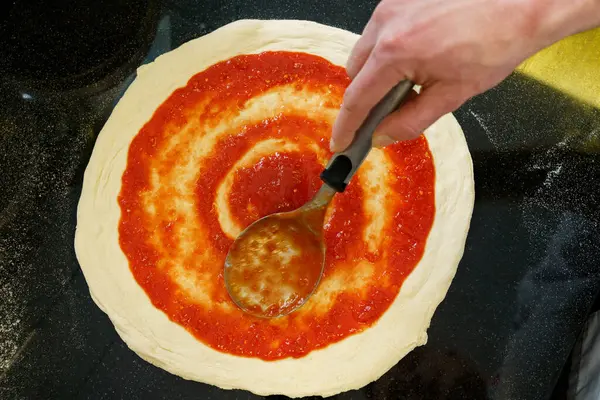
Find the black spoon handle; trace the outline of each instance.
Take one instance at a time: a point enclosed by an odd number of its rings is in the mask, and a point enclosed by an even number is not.
[[[377,127],[383,120],[386,117],[400,106],[412,90],[414,83],[408,80],[404,80],[399,83],[390,90],[376,105],[370,112],[365,120],[357,131],[351,144],[343,151],[334,154],[330,160],[327,166],[321,175],[321,179],[329,186],[339,192],[343,192],[349,182],[371,150],[373,135]]]

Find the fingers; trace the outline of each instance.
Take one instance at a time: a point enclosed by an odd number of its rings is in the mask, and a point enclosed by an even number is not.
[[[356,43],[349,57],[346,65],[346,69],[349,77],[353,80],[364,65],[370,54],[377,40],[377,31],[375,28],[375,23],[371,20],[370,20],[363,31],[362,35]]]
[[[430,87],[424,88],[421,93],[404,103],[399,110],[387,117],[379,126],[373,140],[375,146],[379,147],[383,147],[398,141],[412,139],[418,137],[426,129],[444,115],[457,109],[467,98],[461,91],[452,86],[440,84],[435,84]]]
[[[330,145],[332,151],[335,152],[345,149],[351,143],[355,133],[370,111],[375,105],[392,87],[400,81],[403,77],[398,76],[398,70],[385,63],[376,55],[377,51],[372,51],[367,60],[347,89],[345,93],[343,102],[339,113],[332,130],[332,137]]]

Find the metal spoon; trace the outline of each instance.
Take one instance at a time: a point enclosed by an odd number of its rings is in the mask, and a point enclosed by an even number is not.
[[[295,211],[272,214],[261,218],[242,231],[230,248],[225,261],[224,278],[226,288],[231,298],[243,311],[259,317],[268,318],[286,315],[294,311],[305,303],[317,287],[323,273],[325,258],[325,248],[322,231],[326,209],[336,192],[343,192],[350,180],[371,150],[373,134],[376,128],[386,116],[398,108],[410,92],[414,84],[409,81],[402,81],[390,90],[386,95],[371,111],[357,132],[351,144],[346,150],[334,154],[320,177],[324,183],[313,199]]]

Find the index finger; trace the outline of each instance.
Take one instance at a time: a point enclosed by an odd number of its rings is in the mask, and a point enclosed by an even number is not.
[[[392,67],[390,63],[380,57],[376,48],[370,55],[362,68],[346,90],[341,108],[332,129],[332,136],[330,146],[333,152],[342,151],[350,145],[356,131],[365,119],[369,112],[384,96],[394,85],[404,78],[399,75],[398,69]]]

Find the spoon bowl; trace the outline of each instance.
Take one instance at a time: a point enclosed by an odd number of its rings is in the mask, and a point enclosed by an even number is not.
[[[296,210],[289,212],[272,214],[258,220],[246,228],[233,243],[225,259],[224,279],[228,293],[237,306],[246,312],[258,317],[269,318],[287,315],[301,306],[307,301],[318,285],[323,272],[325,260],[325,247],[322,237],[322,229],[326,208],[336,191],[324,184],[313,200]]]

